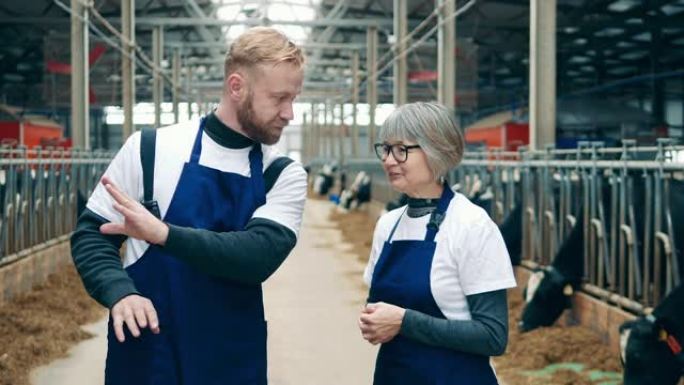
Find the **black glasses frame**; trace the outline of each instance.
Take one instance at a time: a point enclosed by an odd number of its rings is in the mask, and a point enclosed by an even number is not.
[[[387,157],[391,153],[394,159],[399,163],[407,162],[408,154],[410,149],[420,148],[420,145],[389,144],[385,143],[375,143],[374,147],[376,155],[381,161],[384,161]]]

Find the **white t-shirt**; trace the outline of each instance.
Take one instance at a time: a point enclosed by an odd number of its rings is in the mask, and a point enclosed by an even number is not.
[[[199,126],[198,119],[189,122],[158,129],[157,136],[154,175],[154,198],[158,203],[162,219],[168,210],[185,163],[189,161],[192,149]],[[293,162],[284,169],[271,189],[266,196],[266,203],[255,211],[252,218],[265,218],[285,226],[298,235],[306,194],[306,173],[300,163]],[[130,197],[140,201],[143,197],[142,167],[140,157],[140,132],[131,135],[112,161],[105,173],[117,187]],[[214,141],[204,132],[202,138],[202,151],[199,161],[200,165],[245,176],[251,175],[248,155],[252,147],[233,149],[221,146]],[[111,222],[122,223],[123,217],[112,207],[113,199],[99,182],[87,204],[87,208]],[[150,245],[146,242],[128,238],[124,266],[129,266],[139,259]],[[282,156],[274,146],[262,145],[263,161],[264,170],[277,158]]]
[[[447,209],[446,215],[435,238],[436,247],[431,268],[430,279],[431,290],[436,303],[447,319],[470,320],[471,316],[465,296],[514,287],[516,283],[507,249],[498,228],[483,209],[472,203],[463,195],[456,192]],[[401,218],[392,240],[425,240],[430,214],[413,219],[405,213],[406,205],[382,215],[376,224],[370,256],[364,275],[364,280],[370,287],[374,269],[382,250],[384,244],[397,220]]]

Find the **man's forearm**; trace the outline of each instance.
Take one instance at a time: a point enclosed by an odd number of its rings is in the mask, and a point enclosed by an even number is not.
[[[244,231],[218,232],[170,225],[168,237],[163,248],[174,256],[208,274],[247,284],[259,284],[265,281],[279,267],[296,244],[296,235],[288,228],[271,220],[260,218],[251,219]]]
[[[126,237],[121,236],[114,236],[101,234],[99,229],[101,225],[108,222],[103,218],[86,208],[78,220],[76,228],[71,238],[71,252],[76,267],[82,279],[87,292],[98,302],[109,309],[122,298],[128,295],[138,293],[132,280],[123,268],[119,252],[120,247]]]

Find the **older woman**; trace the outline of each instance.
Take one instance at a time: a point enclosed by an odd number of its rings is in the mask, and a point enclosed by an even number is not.
[[[408,204],[384,214],[377,222],[369,261],[363,278],[370,287],[368,303],[360,316],[359,324],[363,337],[373,344],[382,344],[377,357],[374,378],[374,385],[498,384],[489,360],[490,356],[503,354],[506,348],[508,328],[506,289],[516,285],[508,254],[500,232],[484,210],[473,204],[464,196],[451,190],[445,180],[446,173],[460,162],[464,149],[464,139],[450,113],[444,106],[434,103],[415,103],[401,106],[390,115],[381,128],[375,148],[393,189],[409,196]]]

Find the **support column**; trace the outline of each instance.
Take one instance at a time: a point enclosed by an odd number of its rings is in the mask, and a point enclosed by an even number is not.
[[[203,108],[203,101],[205,97],[204,93],[200,90],[198,90],[195,95],[197,108],[199,117],[202,117],[204,113]]]
[[[407,103],[407,55],[402,53],[407,49],[407,43],[405,40],[407,33],[407,0],[394,0],[394,35],[396,39],[395,47],[395,55],[401,55],[394,63],[394,89],[393,93],[394,103],[397,106]]]
[[[321,120],[321,107],[319,103],[316,103],[313,107],[315,111],[315,135],[314,150],[315,158],[320,158],[322,153],[323,145],[323,139],[322,134],[324,125]]]
[[[556,106],[556,10],[557,0],[531,0],[530,7],[530,83],[529,87],[530,147],[534,149],[543,149],[546,144],[555,144]]]
[[[73,146],[83,149],[90,150],[89,129],[89,97],[88,92],[89,82],[89,65],[88,61],[89,39],[87,22],[88,18],[88,9],[82,4],[80,0],[71,0],[71,66],[72,70],[71,81],[71,133]]]
[[[438,101],[449,109],[453,109],[455,105],[455,69],[456,71],[455,38],[456,23],[455,18],[441,25],[438,32]],[[441,7],[438,16],[439,23],[442,23],[444,20],[455,12],[455,5],[454,0],[436,0],[436,6]]]
[[[327,130],[328,146],[328,157],[331,161],[335,156],[336,149],[335,148],[335,141],[334,139],[336,135],[334,135],[335,115],[335,106],[333,101],[329,99],[327,104],[328,108],[327,112],[329,113],[328,120]]]
[[[358,74],[359,70],[359,54],[357,50],[352,53],[352,93],[351,97],[352,111],[351,143],[351,150],[352,154],[356,159],[359,155],[358,151],[359,145],[359,133],[357,121],[357,107],[359,99],[359,78]]]
[[[317,109],[315,103],[312,102],[310,106],[311,112],[311,139],[309,142],[309,152],[310,156],[309,161],[311,161],[317,157],[318,134],[318,130],[317,123],[318,115]]]
[[[135,0],[121,0],[121,22],[122,34],[131,44],[123,44],[123,49],[126,55],[122,55],[122,104],[124,119],[122,129],[123,143],[135,130],[133,115],[133,110],[135,103],[135,50],[134,46],[135,42]]]
[[[651,80],[651,111],[654,124],[659,132],[655,132],[656,136],[660,136],[668,133],[662,131],[666,126],[666,106],[665,83],[662,78],[655,78]],[[661,59],[663,35],[662,30],[662,20],[658,15],[654,15],[647,18],[647,21],[651,35],[650,56],[651,73],[657,74],[662,71]]]
[[[375,132],[376,128],[375,119],[375,115],[378,97],[377,94],[377,64],[378,42],[378,34],[377,27],[369,27],[367,31],[367,102],[369,106],[369,123],[367,132],[368,142],[368,150],[371,155],[374,151],[373,146],[375,138]]]
[[[164,89],[163,82],[163,77],[161,72],[161,64],[163,57],[163,30],[161,26],[155,26],[153,30],[153,59],[155,67],[159,70],[154,71],[153,95],[155,114],[155,120],[154,127],[158,129],[161,125],[161,104],[163,100],[163,93]]]
[[[329,148],[329,103],[326,99],[323,109],[323,122],[322,133],[323,145],[322,152],[323,158],[327,159],[330,155]]]
[[[309,143],[311,130],[309,129],[311,128],[309,120],[309,115],[307,112],[303,112],[302,117],[302,123],[300,131],[300,152],[303,165],[308,162],[309,158]]]
[[[179,123],[179,107],[180,85],[180,77],[181,67],[180,62],[181,58],[180,55],[180,51],[177,47],[174,51],[173,60],[173,75],[172,96],[174,119],[174,123]]]
[[[345,141],[347,136],[345,132],[346,130],[344,120],[345,111],[344,106],[344,99],[339,105],[339,124],[337,128],[338,148],[338,160],[340,165],[343,165],[345,161],[345,155],[344,151],[345,147]]]

